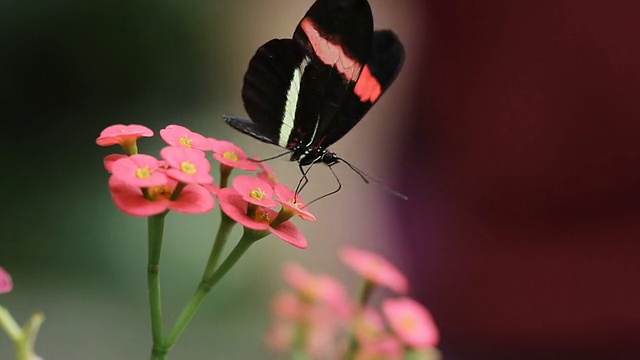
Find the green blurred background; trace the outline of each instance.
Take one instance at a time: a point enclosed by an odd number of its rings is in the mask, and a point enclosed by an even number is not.
[[[12,274],[15,286],[11,293],[0,296],[0,302],[22,323],[35,310],[43,311],[46,317],[36,349],[46,360],[103,359],[146,359],[151,346],[146,291],[146,220],[121,214],[111,202],[101,158],[119,149],[97,147],[94,141],[104,127],[117,123],[140,123],[156,131],[171,123],[181,124],[206,135],[238,142],[248,153],[267,158],[279,150],[240,135],[222,123],[222,113],[245,114],[240,99],[241,80],[251,55],[263,43],[275,37],[289,37],[312,0],[124,1],[120,0],[31,2],[5,0],[0,3],[0,113],[6,136],[1,143],[3,199],[0,238],[0,265]],[[211,294],[170,355],[175,359],[266,359],[279,357],[266,349],[261,338],[269,323],[268,302],[277,290],[284,288],[279,272],[282,261],[299,261],[314,271],[331,272],[355,286],[355,279],[334,256],[341,244],[357,244],[398,259],[390,244],[394,238],[389,202],[397,201],[378,187],[364,185],[356,175],[343,168],[336,169],[345,186],[339,195],[325,199],[311,209],[318,217],[317,223],[299,223],[311,246],[302,252],[271,236],[257,244]],[[402,157],[396,145],[404,131],[398,126],[410,88],[411,71],[420,65],[413,42],[421,28],[412,17],[413,1],[371,1],[377,28],[393,28],[407,45],[407,63],[396,84],[360,125],[332,149],[352,163],[393,183],[394,175],[384,169]],[[161,266],[163,300],[166,322],[171,324],[199,280],[218,222],[218,207],[212,213],[187,216],[173,213],[169,216]],[[335,183],[327,169],[319,167],[312,172],[307,201],[334,189]],[[294,186],[299,177],[296,166],[282,159],[271,162],[283,182]],[[140,141],[140,151],[156,155],[164,144],[156,137]],[[13,358],[11,345],[4,333],[0,337],[0,360]]]

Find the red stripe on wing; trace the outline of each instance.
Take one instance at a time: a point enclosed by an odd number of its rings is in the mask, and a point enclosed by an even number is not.
[[[368,65],[365,65],[358,79],[354,89],[355,94],[359,96],[361,101],[369,101],[373,103],[378,99],[382,92],[381,86],[377,79],[371,74],[370,70]]]
[[[301,22],[300,26],[308,38],[317,57],[325,64],[335,67],[340,73],[344,75],[347,81],[354,81],[358,76],[359,70],[362,66],[360,63],[346,55],[341,45],[334,44],[322,37],[316,28],[314,22],[308,18],[304,18]]]

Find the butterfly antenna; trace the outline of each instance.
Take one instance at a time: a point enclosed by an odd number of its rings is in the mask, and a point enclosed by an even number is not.
[[[342,185],[338,177],[335,173],[331,166],[329,166],[329,168],[332,173],[338,184],[338,188],[335,190],[319,197],[306,204],[307,207],[313,203],[317,201],[332,195],[335,194],[341,190],[342,186]]]
[[[291,151],[287,151],[285,152],[268,158],[262,159],[257,159],[251,158],[248,160],[255,162],[261,162],[268,161],[280,158],[291,153]]]
[[[402,199],[409,200],[407,196],[394,189],[390,188],[390,187],[379,180],[376,179],[367,174],[355,166],[346,161],[342,158],[336,156],[336,159],[344,163],[360,176],[366,184],[367,183],[372,182],[382,187],[386,191]]]

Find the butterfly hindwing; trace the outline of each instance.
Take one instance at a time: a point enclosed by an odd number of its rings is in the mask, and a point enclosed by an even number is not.
[[[346,94],[335,117],[320,130],[323,136],[318,138],[315,144],[326,148],[337,141],[356,125],[380,97],[390,86],[397,76],[404,62],[404,47],[395,34],[389,30],[374,31],[370,57],[352,90]]]

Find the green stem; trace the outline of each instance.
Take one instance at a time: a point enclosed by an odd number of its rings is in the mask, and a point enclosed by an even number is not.
[[[31,360],[35,355],[34,348],[38,333],[41,326],[44,321],[44,315],[40,312],[35,312],[31,317],[23,329],[23,336],[20,342],[16,342],[16,356],[18,360]]]
[[[0,307],[0,325],[4,330],[13,342],[17,341],[23,336],[21,327],[17,323],[7,309],[1,306]]]
[[[163,359],[167,351],[163,343],[162,314],[160,285],[159,270],[159,265],[163,238],[164,222],[167,212],[165,212],[148,218],[148,263],[147,274],[151,322],[153,343],[151,359]]]
[[[237,262],[253,243],[259,239],[269,234],[269,232],[248,230],[247,228],[236,246],[216,271],[209,277],[203,279],[198,286],[195,292],[179,316],[178,319],[165,340],[165,347],[168,349],[175,344],[178,338],[184,330],[199,308],[204,298],[208,293]]]
[[[296,329],[294,335],[293,347],[291,355],[291,360],[306,360],[308,356],[307,355],[306,348],[308,327],[304,320],[300,320],[296,326]]]
[[[20,327],[8,311],[8,310],[0,306],[0,324],[14,343],[16,360],[31,360],[35,355],[34,349],[37,335],[41,325],[44,321],[44,315],[40,312],[34,313],[23,328]]]
[[[203,274],[203,280],[207,279],[212,277],[228,238],[231,231],[236,222],[228,216],[223,212],[221,212],[221,220],[220,224],[212,250]]]
[[[365,278],[361,288],[360,295],[358,299],[358,305],[359,309],[362,309],[368,302],[371,296],[373,291],[375,288],[375,284],[372,282],[366,279]]]
[[[360,316],[362,311],[370,299],[373,291],[375,287],[374,283],[364,278],[361,288],[360,293],[358,297],[357,310],[356,308],[357,313],[356,316]],[[349,338],[349,346],[346,354],[344,358],[348,360],[354,359],[356,354],[360,347],[360,345],[358,342],[352,329]]]

